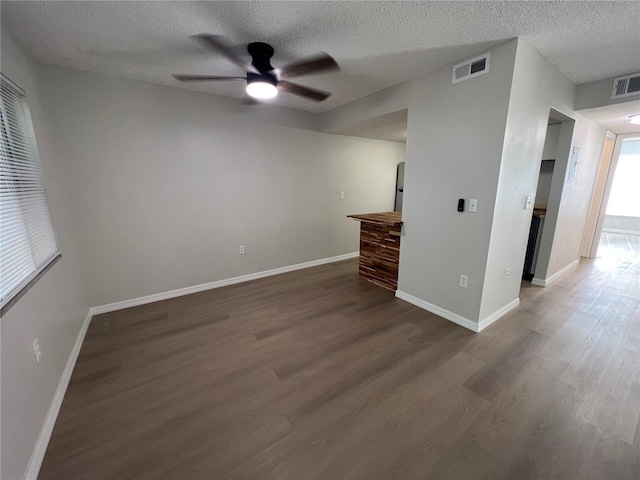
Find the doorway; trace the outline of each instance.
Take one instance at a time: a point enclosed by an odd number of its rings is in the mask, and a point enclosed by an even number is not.
[[[535,195],[533,212],[531,222],[523,272],[523,279],[529,281],[533,279],[539,252],[551,185],[556,156],[561,123],[558,119],[550,116],[548,121],[547,130],[540,167],[537,186]]]
[[[554,239],[558,226],[558,219],[563,191],[565,184],[571,185],[572,166],[573,162],[572,145],[573,132],[575,124],[574,119],[552,108],[550,110],[543,152],[540,163],[537,187],[533,203],[532,216],[528,243],[523,272],[523,280],[529,280],[533,285],[546,286],[550,270],[553,274],[551,262],[551,256]]]
[[[636,259],[640,253],[640,188],[640,134],[618,135],[615,143],[606,182],[590,257],[598,257],[610,263],[623,262]]]

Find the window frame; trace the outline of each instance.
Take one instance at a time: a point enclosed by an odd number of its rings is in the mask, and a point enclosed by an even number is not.
[[[28,103],[26,92],[4,74],[0,72],[0,81],[3,86],[21,99],[28,113],[29,129],[23,133],[28,136],[26,140],[30,146],[32,157],[40,179],[41,180],[45,206],[51,226],[52,239],[56,250],[42,262],[39,266],[35,264],[33,253],[31,253],[31,258],[35,266],[31,272],[8,292],[6,298],[0,298],[0,316],[3,316],[48,270],[62,257],[58,240],[51,214],[51,209],[41,161],[37,145],[37,141]],[[0,118],[0,127],[5,133],[5,137],[9,140],[12,134],[4,111]],[[32,252],[32,244],[27,236],[29,252]],[[16,147],[8,143],[7,148],[9,152]],[[10,182],[16,181],[11,177]]]

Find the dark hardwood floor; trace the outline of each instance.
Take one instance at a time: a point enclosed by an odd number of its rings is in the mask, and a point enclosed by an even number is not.
[[[393,293],[358,279],[356,260],[327,265],[94,317],[75,369],[39,477],[45,479],[209,479],[221,478],[326,479],[448,478],[455,479],[640,479],[640,264],[637,245],[622,246],[615,262],[611,256],[585,261],[550,287],[540,288],[523,283],[520,307],[478,335],[393,297]]]

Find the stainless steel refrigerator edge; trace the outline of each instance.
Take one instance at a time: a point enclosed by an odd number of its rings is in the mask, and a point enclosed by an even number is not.
[[[396,189],[395,200],[394,211],[398,212],[402,212],[403,195],[404,187],[404,182],[405,162],[400,162],[397,167]]]

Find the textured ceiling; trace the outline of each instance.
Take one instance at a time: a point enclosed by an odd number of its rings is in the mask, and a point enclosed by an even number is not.
[[[260,40],[270,43],[277,49],[272,63],[277,66],[319,51],[326,51],[337,59],[343,71],[298,79],[300,83],[334,92],[327,101],[317,104],[284,94],[279,95],[275,103],[305,110],[321,112],[434,69],[516,36],[522,37],[577,84],[640,70],[640,2],[569,2],[385,2],[325,1],[265,2],[23,2],[1,1],[2,22],[38,61],[229,96],[243,97],[243,82],[186,86],[172,79],[171,73],[235,75],[241,73],[232,64],[204,50],[187,37],[204,32],[225,35],[239,44]]]
[[[604,126],[615,134],[640,133],[640,125],[630,123],[628,120],[630,115],[636,114],[640,114],[640,100],[633,101],[605,106],[582,110],[579,113]]]

